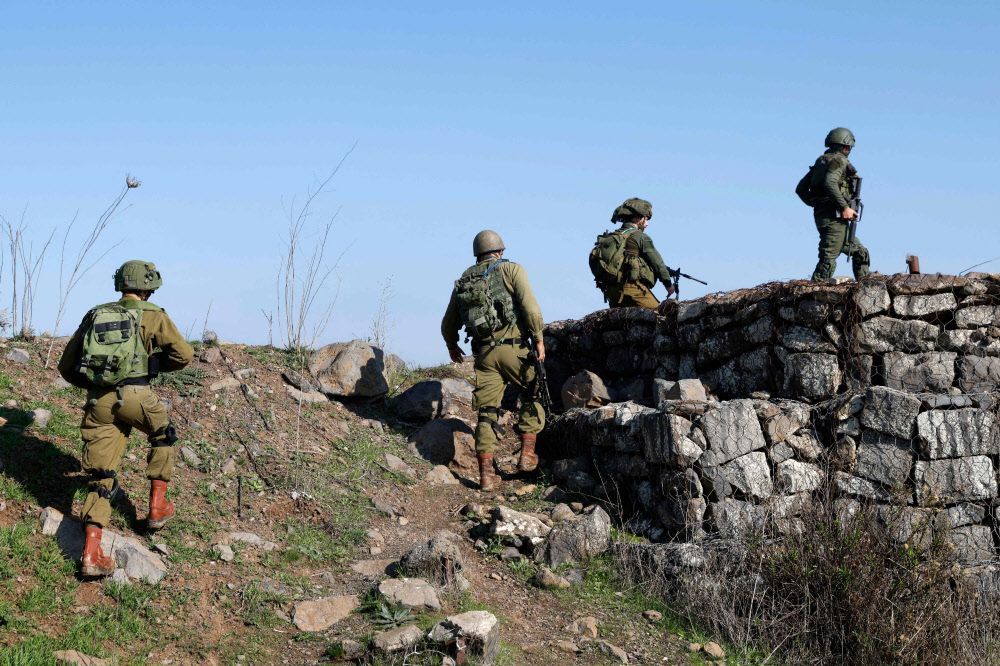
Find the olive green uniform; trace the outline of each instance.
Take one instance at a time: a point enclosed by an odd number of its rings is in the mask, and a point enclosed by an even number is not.
[[[839,217],[841,211],[849,206],[849,199],[853,194],[850,190],[850,182],[857,172],[846,155],[836,148],[831,148],[817,159],[810,173],[810,191],[817,193],[814,203],[814,220],[820,235],[817,264],[811,278],[815,281],[827,280],[834,275],[837,259],[841,253],[851,257],[854,276],[858,280],[868,274],[870,260],[868,251],[856,236],[852,243],[847,243],[850,222]]]
[[[604,293],[610,307],[641,307],[649,309],[656,309],[660,303],[651,290],[657,280],[669,288],[671,284],[670,270],[664,262],[659,252],[655,247],[651,238],[631,222],[623,223],[620,232],[628,232],[625,246],[622,270],[623,283],[619,285],[610,285],[605,288]]]
[[[506,261],[497,268],[504,285],[511,295],[515,308],[516,318],[508,327],[494,333],[492,341],[473,340],[475,377],[474,404],[478,417],[475,433],[476,449],[478,454],[493,454],[498,437],[494,429],[506,386],[511,383],[521,389],[521,403],[517,427],[520,432],[526,434],[538,433],[543,429],[545,414],[542,405],[532,399],[531,391],[536,378],[536,374],[528,336],[534,341],[543,341],[543,318],[524,269],[518,264]],[[453,291],[441,325],[442,336],[449,348],[457,348],[462,321],[455,291]],[[476,264],[465,271],[463,277],[484,264],[497,260],[492,258]]]
[[[91,475],[90,489],[81,513],[82,521],[104,527],[112,517],[110,500],[117,487],[116,475],[132,429],[136,428],[148,436],[151,446],[147,459],[146,476],[152,480],[170,481],[175,459],[170,422],[165,408],[146,383],[129,384],[117,388],[91,387],[77,369],[82,351],[84,337],[90,325],[86,317],[68,343],[58,365],[59,372],[68,382],[87,390],[87,403],[81,425],[83,445],[82,467]],[[179,370],[189,364],[193,357],[193,350],[164,311],[146,302],[130,298],[122,298],[118,303],[124,307],[143,310],[139,332],[151,362],[164,372]]]

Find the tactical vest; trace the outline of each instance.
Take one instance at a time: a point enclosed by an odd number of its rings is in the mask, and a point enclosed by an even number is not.
[[[143,301],[136,301],[134,307],[126,307],[119,301],[97,306],[87,313],[87,327],[84,333],[79,363],[76,369],[90,384],[97,387],[115,387],[130,379],[145,378],[149,376],[149,356],[141,334],[141,320],[144,311],[162,311],[157,305]]]
[[[838,208],[837,203],[827,194],[823,182],[833,160],[839,158],[844,159],[847,163],[842,177],[837,186],[844,198],[849,199],[853,197],[850,185],[851,177],[857,172],[846,156],[833,152],[827,152],[820,156],[796,186],[796,193],[804,203],[815,208]]]
[[[513,324],[516,320],[517,314],[512,295],[508,289],[498,268],[509,261],[503,259],[486,263],[480,263],[467,269],[455,283],[455,295],[461,319],[468,337],[480,342],[490,341],[495,333]]]

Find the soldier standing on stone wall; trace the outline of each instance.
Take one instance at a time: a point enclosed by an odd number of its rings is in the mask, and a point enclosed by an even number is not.
[[[812,281],[825,281],[833,277],[837,259],[841,253],[851,256],[854,276],[858,281],[868,274],[870,261],[868,250],[856,237],[849,243],[849,225],[858,213],[850,205],[849,200],[857,193],[851,192],[851,182],[858,173],[847,157],[855,144],[855,137],[848,128],[838,127],[828,133],[825,140],[826,151],[818,159],[799,183],[795,191],[803,201],[814,209],[814,220],[820,236],[818,252],[818,262],[811,277]]]
[[[537,377],[534,360],[544,361],[543,318],[524,269],[520,265],[501,258],[506,246],[495,231],[485,230],[475,236],[472,248],[477,262],[465,271],[455,284],[440,328],[452,362],[461,363],[464,355],[458,345],[460,328],[464,325],[475,356],[475,378],[474,405],[478,413],[475,438],[482,491],[495,489],[497,478],[493,466],[493,457],[497,439],[499,409],[507,384],[513,384],[521,389],[520,409],[517,429],[521,445],[519,471],[533,471],[538,463],[535,447],[537,433],[543,429],[545,413],[534,392]]]

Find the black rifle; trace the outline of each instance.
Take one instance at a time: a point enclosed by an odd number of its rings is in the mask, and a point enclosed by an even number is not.
[[[533,350],[531,354],[534,362],[536,374],[532,393],[533,401],[540,403],[547,414],[552,412],[552,402],[547,381],[547,376],[544,364]]]
[[[849,206],[855,211],[855,216],[849,223],[849,230],[846,244],[848,248],[852,246],[856,238],[857,226],[862,216],[864,206],[861,200],[861,189],[862,179],[859,175],[855,174],[851,180],[851,185],[852,197],[848,201]]]
[[[671,277],[674,291],[674,295],[678,301],[679,299],[679,287],[680,283],[679,281],[681,277],[700,283],[704,285],[708,286],[708,283],[699,279],[682,272],[678,269],[667,269]]]

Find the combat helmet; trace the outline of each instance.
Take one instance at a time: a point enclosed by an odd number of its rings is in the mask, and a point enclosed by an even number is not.
[[[129,260],[121,265],[114,274],[114,282],[115,290],[120,292],[128,290],[143,291],[154,291],[162,286],[162,278],[154,263],[141,260]]]
[[[501,251],[506,249],[503,240],[497,232],[490,230],[483,230],[476,235],[473,242],[473,253],[476,257],[493,252]]]
[[[838,145],[846,146],[852,148],[855,144],[855,136],[849,129],[842,127],[838,127],[831,130],[827,135],[825,139],[825,146],[829,148]]]
[[[644,217],[651,220],[653,214],[651,202],[640,198],[634,197],[626,200],[619,206],[614,211],[611,218],[611,222],[620,222],[633,216]]]

